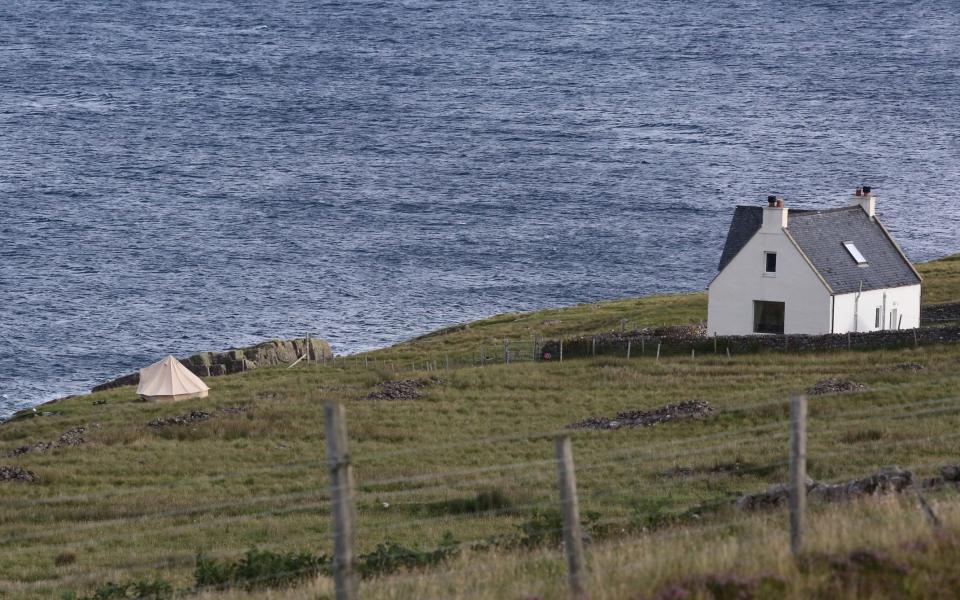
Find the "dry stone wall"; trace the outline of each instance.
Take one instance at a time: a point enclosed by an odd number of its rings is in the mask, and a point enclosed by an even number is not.
[[[761,335],[708,337],[693,326],[687,330],[676,328],[604,334],[563,339],[563,358],[597,356],[626,356],[628,343],[631,357],[655,356],[659,344],[661,355],[726,353],[739,354],[766,351],[797,352],[812,352],[854,349],[869,350],[960,342],[960,326],[929,327],[912,330],[884,331],[862,333],[815,335]],[[560,357],[560,340],[544,341],[540,354],[541,359],[556,360]]]

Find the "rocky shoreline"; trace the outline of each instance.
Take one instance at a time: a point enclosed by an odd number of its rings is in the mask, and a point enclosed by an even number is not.
[[[330,345],[324,340],[316,338],[297,338],[289,340],[271,340],[247,347],[232,349],[222,352],[199,352],[179,361],[198,377],[216,376],[253,370],[258,368],[290,364],[309,353],[309,360],[323,362],[333,359],[333,354]],[[49,416],[57,413],[48,411],[37,411],[42,407],[47,407],[76,396],[69,395],[51,400],[15,412],[8,417],[0,420],[0,425],[26,416]],[[122,376],[93,387],[91,393],[120,387],[137,385],[139,381],[139,372]]]
[[[199,377],[217,376],[253,370],[257,368],[290,364],[305,355],[310,360],[323,362],[332,358],[332,352],[328,343],[322,339],[310,338],[297,338],[290,340],[272,340],[248,347],[228,350],[224,352],[201,352],[179,360],[182,364]],[[92,388],[91,393],[123,386],[139,384],[139,372],[122,376]]]

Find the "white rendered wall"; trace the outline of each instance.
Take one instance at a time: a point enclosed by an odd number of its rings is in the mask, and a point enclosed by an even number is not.
[[[876,331],[882,329],[894,330],[899,329],[914,329],[920,325],[921,285],[866,291],[861,294],[858,302],[855,293],[839,295],[835,297],[835,333]],[[876,308],[881,308],[881,327],[876,326]],[[897,310],[897,322],[891,323],[891,312]],[[886,296],[886,307],[884,312],[884,296]],[[857,324],[853,325],[855,312]]]
[[[753,333],[754,319],[754,300],[785,302],[784,332],[788,334],[816,334],[829,333],[831,324],[831,297],[825,286],[812,268],[781,229],[768,230],[762,227],[708,287],[708,333],[720,335],[747,335]],[[772,275],[765,274],[765,252],[777,252],[777,273]]]

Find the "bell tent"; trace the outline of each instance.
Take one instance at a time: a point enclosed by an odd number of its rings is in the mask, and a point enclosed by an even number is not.
[[[162,360],[140,370],[140,379],[137,394],[146,401],[155,401],[160,402],[181,400],[194,397],[201,398],[207,397],[209,388],[202,380],[186,368],[174,356],[168,356]]]

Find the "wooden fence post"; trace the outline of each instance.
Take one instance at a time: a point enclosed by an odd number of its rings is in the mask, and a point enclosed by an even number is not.
[[[641,336],[641,355],[643,356],[645,353],[645,337],[643,336]]]
[[[335,600],[357,600],[357,582],[354,571],[354,539],[353,524],[355,516],[353,498],[353,479],[350,455],[347,446],[347,434],[344,405],[338,403],[327,403],[324,407],[327,460],[330,471],[331,483],[331,499],[333,523],[334,551],[332,566],[335,583]]]
[[[504,338],[504,364],[509,364],[509,342],[507,338]]]
[[[790,549],[794,556],[798,556],[802,549],[806,504],[806,433],[807,399],[804,394],[795,394],[790,396],[790,458],[789,462],[790,480],[789,508],[790,512]]]
[[[656,360],[659,361],[660,356],[661,342],[658,341],[657,346],[656,356]]]
[[[562,365],[563,359],[563,341],[561,337],[559,345],[559,361]]]
[[[592,356],[596,357],[596,336],[592,336]]]
[[[582,536],[576,485],[576,481],[570,436],[560,435],[555,438],[555,451],[558,481],[563,519],[563,527],[564,547],[568,570],[569,585],[575,597],[580,598],[585,598],[584,581],[585,572],[584,564]]]
[[[630,359],[631,351],[631,340],[628,339],[627,349],[626,356],[627,359]]]

